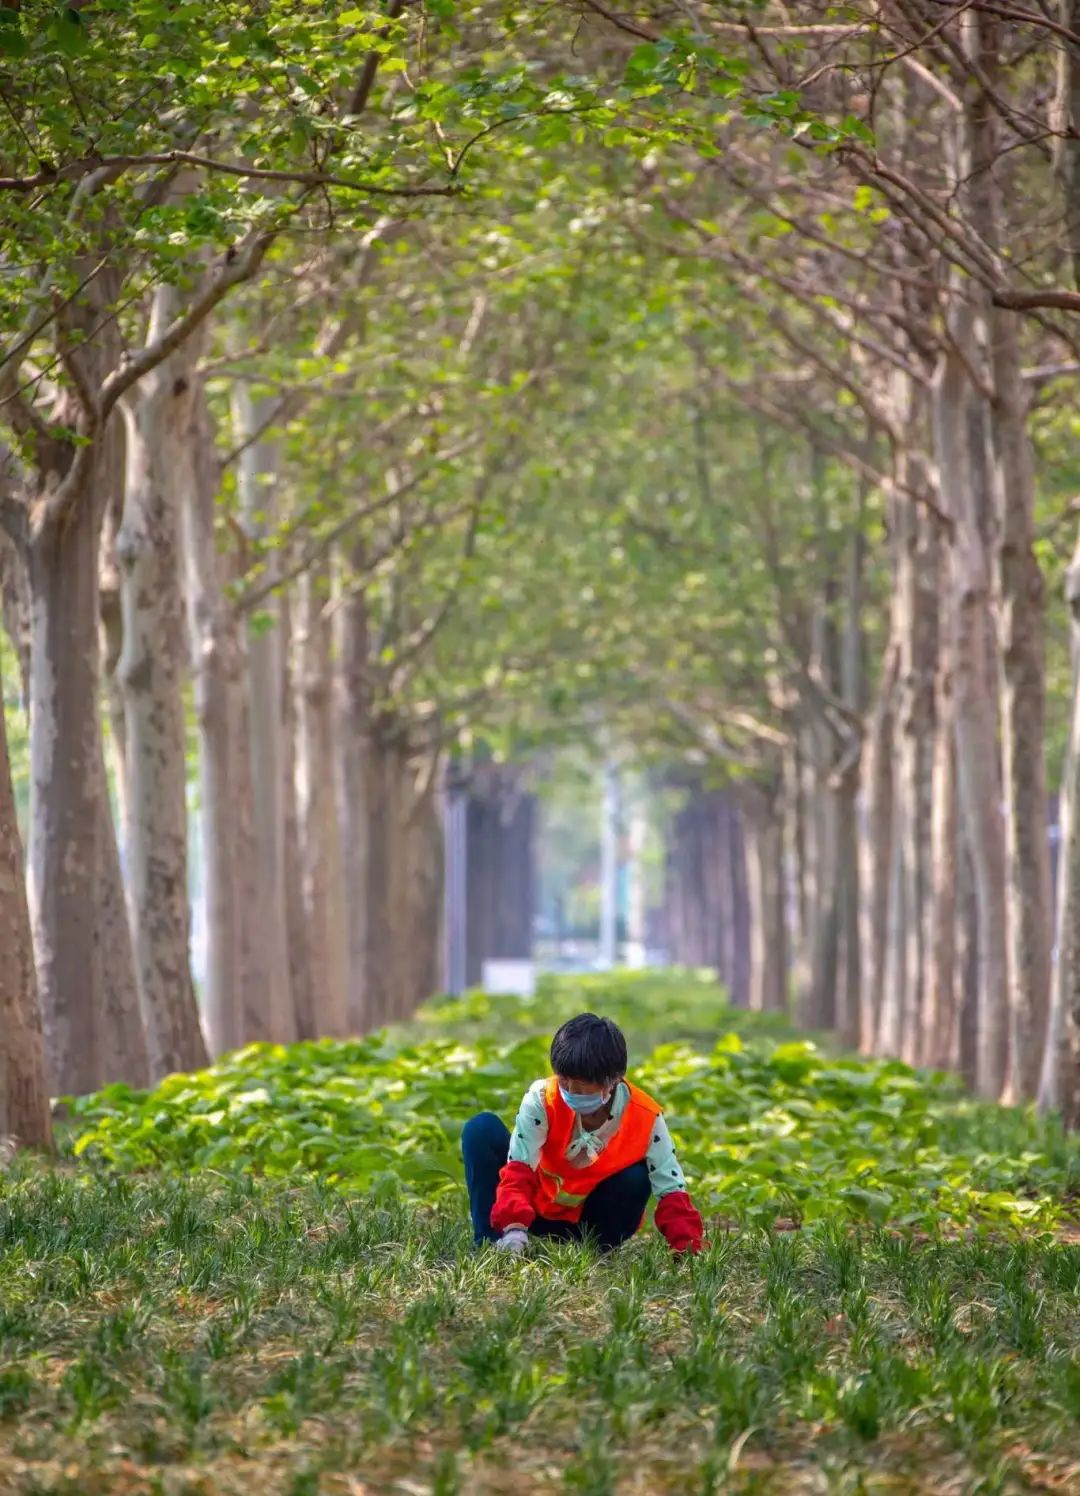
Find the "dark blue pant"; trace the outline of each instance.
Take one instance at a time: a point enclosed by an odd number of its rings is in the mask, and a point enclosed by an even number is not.
[[[531,1235],[580,1241],[587,1231],[594,1237],[601,1250],[608,1251],[627,1240],[637,1231],[648,1203],[650,1187],[646,1163],[642,1160],[606,1178],[589,1194],[579,1222],[546,1220],[538,1215],[530,1227]],[[464,1127],[461,1142],[475,1243],[498,1240],[500,1233],[490,1225],[490,1216],[495,1201],[499,1172],[508,1160],[510,1132],[496,1114],[486,1111],[471,1118]]]

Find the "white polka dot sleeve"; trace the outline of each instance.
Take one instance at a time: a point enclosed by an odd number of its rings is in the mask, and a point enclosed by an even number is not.
[[[509,1161],[523,1163],[534,1170],[538,1166],[541,1148],[547,1137],[548,1129],[547,1112],[543,1095],[546,1082],[541,1079],[532,1085],[522,1100],[511,1137],[509,1152]]]
[[[662,1115],[655,1120],[646,1157],[646,1161],[653,1195],[658,1200],[671,1193],[686,1190],[686,1185],[665,1120]]]

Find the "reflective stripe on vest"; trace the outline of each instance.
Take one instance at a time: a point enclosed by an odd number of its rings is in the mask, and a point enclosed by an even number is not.
[[[655,1120],[662,1112],[660,1105],[629,1081],[624,1081],[630,1093],[616,1132],[607,1141],[596,1159],[581,1168],[575,1168],[566,1158],[566,1149],[572,1137],[576,1115],[560,1096],[557,1078],[551,1077],[545,1086],[544,1097],[548,1120],[548,1133],[538,1161],[538,1210],[542,1218],[577,1221],[592,1190],[609,1176],[645,1158]]]

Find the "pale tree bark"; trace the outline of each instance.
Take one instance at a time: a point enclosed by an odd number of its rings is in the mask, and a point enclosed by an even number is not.
[[[260,851],[255,800],[256,793],[253,766],[251,702],[243,636],[238,627],[236,634],[236,656],[241,674],[230,685],[229,711],[230,731],[234,748],[232,775],[236,845],[238,903],[239,914],[240,1028],[241,1042],[277,1042],[280,1030],[267,996],[270,990],[269,963],[272,952],[266,944],[266,873],[259,860]]]
[[[647,948],[646,929],[647,899],[645,853],[648,825],[646,810],[639,786],[631,801],[628,814],[628,903],[626,965],[632,969],[639,969],[645,966]]]
[[[279,598],[283,675],[281,699],[283,716],[282,731],[283,866],[291,988],[298,1040],[320,1037],[312,981],[309,934],[304,898],[297,796],[297,689],[293,643],[293,604],[287,591]]]
[[[991,472],[998,521],[994,573],[1001,682],[1002,760],[1006,831],[1006,926],[1009,990],[1009,1060],[1005,1095],[1014,1098],[1033,1096],[1037,1086],[1049,1006],[1051,922],[1047,803],[1043,758],[1045,702],[1044,584],[1033,546],[1034,464],[1028,425],[1028,395],[1023,382],[1017,313],[992,306],[985,317],[994,408]],[[1000,79],[1000,21],[994,16],[974,10],[965,19],[969,48],[981,76],[969,84],[965,106],[973,167],[966,198],[970,222],[984,245],[995,254],[1001,250],[1001,175],[1009,166],[1001,151],[999,111],[991,92]]]
[[[1057,894],[1057,957],[1052,976],[1051,1001],[1038,1095],[1039,1110],[1044,1113],[1060,1105],[1066,1125],[1073,1129],[1080,1125],[1080,536],[1079,532],[1066,578],[1065,592],[1069,609],[1072,674],[1069,736],[1060,787],[1060,845]],[[1064,45],[1059,51],[1058,91],[1060,143],[1058,164],[1074,286],[1080,290],[1080,118],[1080,48]],[[1080,25],[1080,0],[1061,0],[1061,20],[1069,30]]]
[[[103,443],[103,474],[104,508],[99,569],[99,607],[102,671],[108,728],[108,765],[115,794],[121,845],[127,841],[127,804],[126,730],[123,694],[117,674],[123,643],[121,581],[115,548],[116,536],[123,519],[125,476],[124,422],[118,416],[110,421]]]
[[[244,911],[240,869],[242,810],[238,782],[238,763],[242,748],[239,731],[239,700],[242,689],[241,655],[235,623],[225,597],[223,568],[214,537],[214,503],[217,485],[213,432],[201,378],[193,377],[183,441],[191,460],[185,468],[179,510],[184,566],[184,586],[195,712],[199,738],[200,803],[205,880],[207,947],[204,1010],[209,1051],[215,1057],[239,1045],[245,1038],[243,1006]]]
[[[830,781],[827,761],[817,776],[817,805],[815,814],[813,898],[809,910],[809,985],[799,1004],[801,1024],[811,1029],[831,1030],[836,1023],[839,956],[841,875],[840,858],[841,815],[836,791]]]
[[[784,856],[784,828],[780,802],[780,786],[778,775],[775,783],[744,782],[738,790],[746,831],[747,883],[750,907],[751,949],[749,1005],[752,1011],[787,1012],[787,940],[783,870]]]
[[[837,770],[839,895],[838,912],[842,958],[837,1008],[837,1032],[847,1047],[857,1047],[861,1031],[862,995],[862,907],[861,866],[858,825],[858,799],[863,743],[866,686],[864,660],[863,613],[866,544],[863,531],[866,491],[861,489],[848,546],[845,586],[845,620],[841,643],[839,679],[842,700],[852,719],[850,741],[844,745]]]
[[[363,780],[362,796],[356,812],[365,819],[364,838],[367,854],[365,882],[357,889],[364,903],[365,967],[363,979],[368,1026],[379,1029],[393,1017],[403,995],[397,990],[396,976],[394,910],[404,891],[394,877],[400,865],[394,857],[394,839],[399,827],[399,782],[396,760],[399,749],[395,741],[395,724],[376,715],[368,719],[368,730],[360,739]]]
[[[53,1141],[43,1041],[24,876],[22,847],[17,826],[8,752],[2,693],[0,689],[0,950],[4,953],[0,965],[0,1136],[12,1138],[24,1146],[51,1149]]]
[[[955,1053],[958,1018],[956,950],[957,903],[957,810],[952,689],[952,642],[943,636],[936,693],[930,862],[931,866],[930,934],[924,1011],[917,1052],[919,1063],[937,1068],[948,1068]],[[950,600],[942,595],[942,614],[948,610]],[[948,627],[943,618],[943,632]]]
[[[953,524],[947,547],[948,618],[952,653],[952,702],[958,807],[971,860],[972,883],[980,933],[977,957],[976,1087],[983,1097],[997,1097],[1004,1083],[1007,1048],[1008,993],[1005,918],[1005,847],[997,737],[998,677],[991,658],[992,630],[989,564],[985,540],[990,502],[982,450],[984,431],[979,394],[971,389],[965,364],[974,354],[971,318],[962,309],[953,317],[951,344],[941,353],[933,387],[934,438],[942,504]]]
[[[863,1054],[875,1052],[879,1018],[884,993],[887,951],[888,917],[893,855],[895,704],[898,674],[898,649],[892,641],[886,649],[877,699],[871,719],[867,751],[863,757],[866,805],[861,852],[862,882],[862,945],[864,968],[860,993],[858,1047]]]
[[[435,989],[440,931],[438,902],[441,891],[441,833],[436,816],[437,763],[410,754],[402,737],[385,752],[382,781],[387,826],[386,861],[383,877],[386,892],[383,928],[386,944],[383,959],[391,972],[385,1018],[403,1020]]]
[[[139,991],[152,1077],[198,1068],[207,1062],[189,961],[190,915],[187,880],[186,731],[183,697],[183,604],[179,584],[178,513],[185,486],[177,470],[191,460],[183,438],[190,424],[187,408],[197,349],[191,340],[144,379],[130,404],[124,406],[127,427],[124,519],[116,539],[123,617],[123,645],[117,672],[124,698],[128,808],[126,849]],[[179,311],[179,298],[170,287],[157,291],[149,336],[155,338]]]
[[[898,481],[894,498],[897,556],[894,617],[899,657],[894,815],[894,864],[889,923],[889,954],[885,998],[879,1021],[878,1049],[914,1061],[922,1017],[930,933],[930,862],[933,755],[934,684],[936,679],[938,550],[935,522],[914,495],[929,481],[918,453],[901,452],[898,456]],[[916,420],[916,412],[909,409],[906,419]]]
[[[336,654],[338,668],[336,696],[337,791],[342,835],[344,882],[347,911],[347,967],[346,1012],[349,1032],[359,1035],[378,1025],[377,1003],[368,989],[369,912],[367,895],[371,857],[368,789],[365,756],[370,727],[368,665],[368,621],[366,600],[361,588],[354,588],[338,600],[335,617],[338,636]]]
[[[847,748],[828,721],[822,703],[809,696],[799,715],[805,720],[807,825],[811,829],[807,858],[812,873],[807,910],[810,925],[803,931],[809,947],[807,986],[798,995],[801,1023],[813,1029],[832,1030],[837,1023],[840,973],[842,884],[841,847],[845,809],[840,799],[852,792],[849,776],[836,774]],[[811,488],[813,509],[821,546],[822,594],[814,606],[810,627],[809,675],[821,683],[826,691],[839,697],[842,691],[840,654],[835,617],[840,600],[823,501],[824,459],[816,449],[811,454]]]
[[[126,885],[123,880],[116,826],[110,806],[103,755],[98,754],[96,769],[99,777],[98,805],[102,823],[98,843],[97,915],[98,937],[102,953],[101,1044],[100,1052],[101,1084],[121,1080],[135,1087],[147,1087],[151,1078],[149,1055],[142,1016]]]
[[[970,1089],[974,1091],[977,1085],[980,961],[979,913],[973,859],[962,834],[958,851],[957,926],[957,959],[961,988],[956,1045],[956,1067]]]
[[[290,981],[285,865],[285,818],[283,762],[283,643],[277,603],[270,599],[262,615],[249,622],[247,650],[252,796],[259,896],[256,914],[259,918],[258,946],[266,954],[262,964],[265,975],[264,1003],[269,1035],[275,1042],[289,1042],[296,1036],[296,1017]],[[244,531],[255,540],[269,533],[276,513],[276,457],[272,448],[258,437],[260,415],[242,382],[233,386],[233,405],[237,437],[248,444],[238,460],[237,482]]]
[[[1060,1105],[1066,1125],[1073,1130],[1080,1124],[1080,812],[1080,612],[1080,539],[1079,535],[1065,582],[1070,614],[1070,639],[1073,669],[1069,735],[1060,793],[1060,848],[1058,878],[1058,948],[1053,980],[1052,1001],[1038,1100],[1041,1112]]]
[[[1045,695],[1044,581],[1033,547],[1034,472],[1014,313],[1002,313],[994,319],[993,366],[999,413],[995,425],[1000,528],[995,562],[1002,683],[1002,748],[1008,877],[1006,888],[1006,928],[1009,950],[1010,1077],[1007,1091],[1015,1099],[1032,1097],[1036,1092],[1048,1018],[1052,928],[1047,796],[1044,771]]]
[[[600,895],[599,960],[604,967],[610,969],[617,965],[619,952],[619,927],[618,914],[620,863],[621,787],[618,765],[610,760],[603,767],[600,834]]]
[[[803,772],[799,729],[794,724],[782,755],[782,804],[784,859],[785,865],[783,881],[792,891],[787,929],[793,973],[793,987],[796,992],[804,990],[806,981],[807,917],[807,835],[802,792]],[[777,701],[776,706],[782,709],[784,703]],[[750,858],[748,853],[747,866],[749,871]]]
[[[307,927],[313,1007],[318,1034],[340,1037],[348,1032],[346,1012],[346,945],[345,898],[342,843],[335,793],[334,699],[330,625],[323,615],[323,578],[309,574],[300,578],[294,646],[297,658],[296,681],[297,746],[296,786],[303,901]]]
[[[811,983],[814,917],[817,889],[818,824],[816,814],[812,739],[802,703],[796,703],[788,753],[785,759],[784,802],[785,837],[794,892],[789,943],[793,990],[797,1000],[808,991]]]

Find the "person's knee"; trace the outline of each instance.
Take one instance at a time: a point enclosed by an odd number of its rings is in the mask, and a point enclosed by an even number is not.
[[[505,1148],[507,1144],[508,1132],[501,1118],[495,1113],[489,1111],[476,1114],[466,1122],[462,1131],[461,1144],[463,1154]]]

